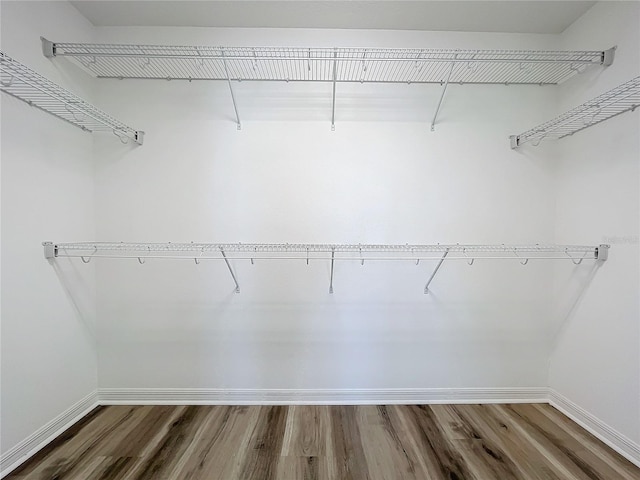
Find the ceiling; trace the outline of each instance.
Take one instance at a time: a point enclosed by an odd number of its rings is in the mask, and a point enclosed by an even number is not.
[[[562,32],[593,5],[595,1],[555,1],[551,0],[537,1],[495,1],[357,0],[227,0],[223,1],[159,0],[79,0],[70,2],[95,26],[161,26],[303,28],[370,29],[529,33],[553,34]]]

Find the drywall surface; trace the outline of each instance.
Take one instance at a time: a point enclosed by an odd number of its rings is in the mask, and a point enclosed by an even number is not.
[[[1,391],[1,445],[3,454],[96,389],[97,381],[96,349],[94,332],[95,308],[93,267],[82,268],[64,261],[50,266],[43,256],[42,241],[66,238],[91,238],[94,234],[94,196],[91,135],[3,93],[0,97],[1,112],[2,220],[1,254],[2,258]],[[91,26],[67,2],[1,2],[2,51],[47,77],[82,95],[87,93],[86,77],[67,65],[54,64],[42,56],[39,37],[90,40]]]
[[[556,274],[556,323],[548,382],[551,387],[636,443],[640,442],[640,310],[639,301],[640,281],[640,117],[638,110],[632,113],[626,113],[562,140],[558,165],[556,194],[557,200],[556,226],[558,242],[586,241],[611,244],[610,259],[595,271],[590,265],[576,266],[572,276],[563,271]],[[640,40],[640,5],[636,2],[603,2],[597,4],[563,35],[563,48],[592,48],[596,45],[618,46],[615,63],[600,74],[586,73],[564,86],[561,109],[567,109],[586,101],[640,74],[640,58],[637,51]]]
[[[553,88],[533,86],[450,86],[434,133],[428,130],[442,88],[438,85],[338,85],[335,132],[330,131],[331,85],[243,83],[234,86],[243,128],[236,131],[232,103],[226,83],[128,80],[103,80],[97,88],[97,100],[148,134],[141,148],[104,138],[95,141],[97,233],[101,240],[155,242],[515,243],[520,244],[553,242],[555,213],[553,165],[546,147],[520,155],[510,150],[508,136],[545,118],[556,99]],[[433,282],[430,296],[422,290],[437,262],[336,264],[333,295],[329,295],[329,263],[233,261],[242,292],[237,294],[224,262],[158,261],[114,260],[97,264],[100,388],[247,388],[318,389],[546,386],[552,267],[551,263],[508,261],[446,262]],[[442,34],[409,32],[100,28],[97,34],[100,42],[200,44],[518,48],[553,48],[553,36]]]

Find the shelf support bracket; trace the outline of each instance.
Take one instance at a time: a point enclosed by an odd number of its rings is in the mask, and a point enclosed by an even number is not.
[[[237,130],[241,130],[241,122],[239,116],[237,105],[236,101],[228,68],[226,60],[224,55],[224,51],[222,49],[221,54],[224,68],[227,79],[230,92],[233,104],[235,115],[236,116]]]
[[[603,52],[602,57],[602,65],[606,67],[612,65],[614,61],[615,55],[615,53],[617,46],[615,46]]]
[[[236,287],[235,289],[235,293],[240,293],[240,288],[237,279],[233,270],[225,253],[223,248],[220,248],[221,253],[227,266],[232,277]]]
[[[335,253],[335,249],[332,249],[331,260],[330,275],[330,279],[329,294],[333,294],[334,293],[333,289],[333,285],[334,265]]]
[[[56,245],[51,242],[43,242],[44,251],[44,255],[47,260],[51,260],[55,258],[57,255],[57,249]]]
[[[42,51],[44,56],[48,58],[52,58],[56,56],[56,51],[55,44],[52,42],[43,37],[40,37],[42,45]]]
[[[135,131],[134,140],[138,145],[143,145],[145,131]]]
[[[429,292],[429,286],[433,279],[437,273],[448,254],[450,249],[446,249],[443,255],[439,261],[430,277],[427,282],[424,289],[424,294],[428,294]]]
[[[431,131],[435,131],[435,125],[437,117],[439,112],[450,80],[455,64],[455,62],[452,62],[445,82],[443,88],[436,110],[430,127]]]
[[[332,85],[333,83],[332,94],[332,109],[331,126],[331,130],[335,132],[335,108],[336,94],[337,72],[337,49],[334,48],[333,74],[333,78]]]
[[[606,261],[608,258],[609,251],[610,245],[606,244],[600,244],[596,249],[596,259],[599,261]]]
[[[511,149],[515,149],[519,147],[520,145],[520,137],[517,135],[512,135],[508,138],[510,138],[510,143]]]

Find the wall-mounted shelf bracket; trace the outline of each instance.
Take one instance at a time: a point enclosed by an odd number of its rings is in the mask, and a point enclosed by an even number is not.
[[[446,249],[443,254],[426,284],[424,290],[424,294],[428,294],[429,292],[429,286],[432,281],[443,263],[449,252],[449,249]]]
[[[223,60],[224,69],[226,75],[229,88],[235,113],[237,126],[237,130],[241,130],[241,122],[239,116],[237,105],[230,76],[228,68],[226,59],[224,55],[224,51],[221,51],[221,56]]]
[[[600,261],[604,261],[608,260],[608,256],[610,247],[610,245],[606,244],[600,244],[596,249],[596,259]]]
[[[430,130],[435,132],[435,125],[437,118],[439,112],[451,77],[455,64],[456,63],[452,63],[449,70],[446,80],[444,83],[442,91],[431,125]]]
[[[602,54],[602,65],[605,66],[609,66],[613,64],[615,56],[615,52],[617,48],[617,46],[616,46],[604,51]]]
[[[333,73],[332,88],[332,107],[331,126],[331,130],[335,132],[335,110],[336,94],[337,72],[337,51],[338,50],[334,49]]]
[[[335,254],[335,250],[332,250],[331,254],[330,275],[330,280],[329,293],[333,295],[334,290],[333,289],[333,284],[334,266]]]
[[[43,37],[40,37],[42,46],[42,51],[44,56],[48,58],[52,58],[55,57],[56,53],[55,48],[55,44],[52,42]]]
[[[223,247],[222,248],[221,246],[220,251],[228,268],[233,280],[235,284],[235,293],[240,293],[240,288],[235,274],[231,266]]]
[[[54,259],[57,255],[57,247],[51,242],[43,242],[44,252],[44,254],[45,258],[49,260]]]

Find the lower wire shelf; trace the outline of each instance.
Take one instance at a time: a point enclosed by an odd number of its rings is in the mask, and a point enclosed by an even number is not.
[[[484,245],[456,244],[361,244],[215,243],[126,243],[93,242],[65,243],[43,242],[45,258],[51,261],[58,257],[80,258],[83,263],[88,263],[95,258],[135,259],[142,265],[149,259],[192,259],[197,265],[202,260],[223,260],[227,266],[239,293],[240,288],[230,260],[244,260],[252,263],[256,260],[302,260],[308,262],[322,260],[331,262],[331,273],[329,293],[333,293],[333,274],[335,261],[359,261],[362,265],[366,261],[413,261],[417,264],[422,260],[438,260],[437,264],[425,286],[424,293],[428,294],[430,284],[445,260],[465,260],[471,265],[477,260],[517,260],[525,266],[530,260],[569,260],[578,265],[585,260],[606,261],[610,245],[602,244],[596,246],[535,244],[531,245],[508,245],[504,244]]]

